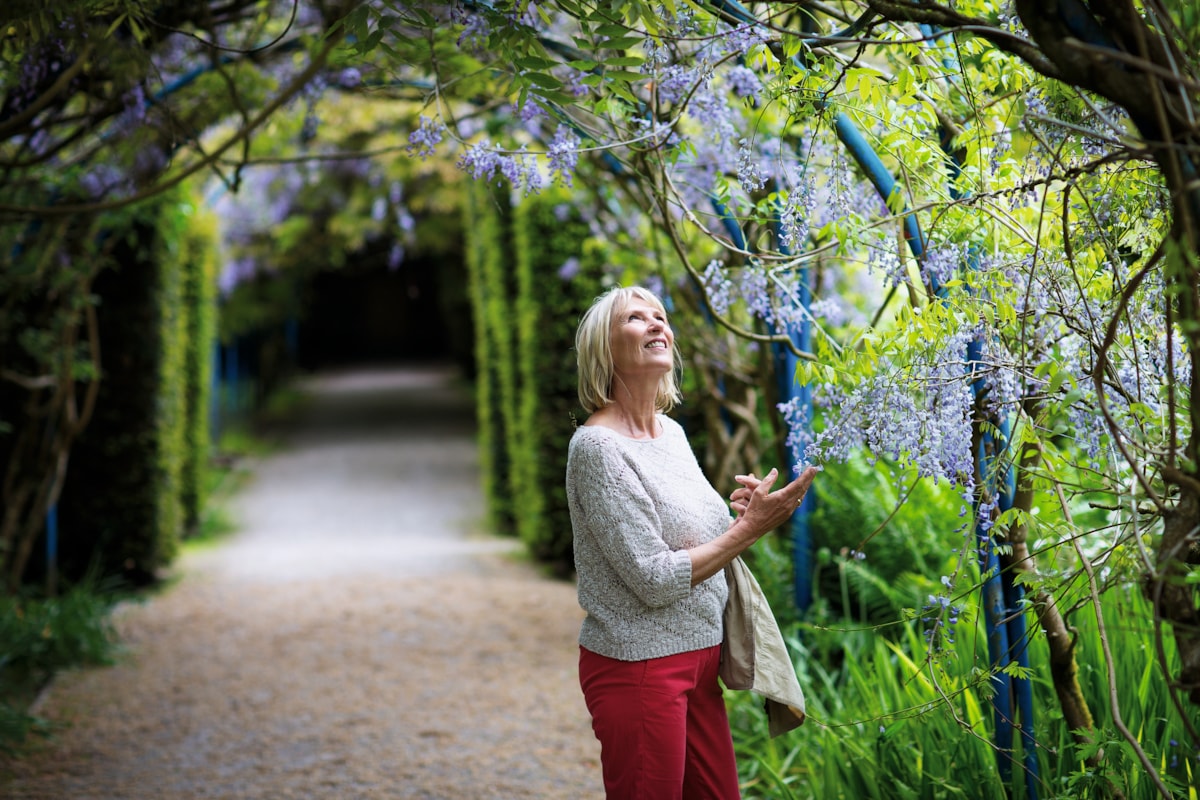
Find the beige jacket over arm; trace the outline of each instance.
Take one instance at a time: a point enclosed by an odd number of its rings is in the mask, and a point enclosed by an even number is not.
[[[800,726],[805,720],[805,699],[778,626],[760,586],[739,556],[726,567],[725,573],[729,594],[724,616],[725,627],[720,676],[727,689],[748,690],[765,698],[770,737],[774,737]]]

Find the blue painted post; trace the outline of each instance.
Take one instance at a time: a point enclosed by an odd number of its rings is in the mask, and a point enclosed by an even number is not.
[[[813,485],[789,522],[794,568],[794,602],[801,615],[811,606],[813,599],[813,560],[814,546],[811,533],[810,518],[817,505],[817,487]],[[790,348],[778,344],[773,346],[779,398],[794,402],[802,408],[806,432],[811,432],[813,408],[811,387],[796,383],[795,376],[799,360]],[[784,332],[799,349],[806,352],[811,350],[811,323],[807,315],[811,305],[810,269],[806,265],[800,268],[799,281],[800,302],[806,314],[800,325],[788,325]],[[778,217],[772,229],[776,249],[785,256],[791,253],[781,234]],[[788,448],[787,453],[789,475],[795,475],[798,460]]]
[[[1001,572],[993,538],[979,528],[982,521],[977,520],[977,540],[981,549],[981,572],[989,577],[993,560],[1000,589],[999,606],[994,605],[993,589],[985,584],[984,597],[985,624],[989,633],[989,655],[993,669],[1014,662],[1024,670],[1029,670],[1028,632],[1024,606],[1024,588],[1015,582],[1013,571]],[[1034,729],[1032,682],[1027,678],[998,673],[993,680],[1004,685],[1009,695],[1007,704],[999,692],[993,699],[998,764],[1001,776],[1005,778],[1007,794],[1012,795],[1013,729],[1014,719],[1018,719],[1027,798],[1035,800],[1039,797],[1040,768]],[[1001,513],[1011,508],[1015,492],[1015,472],[1001,464],[1010,440],[1011,423],[1007,416],[994,421],[1000,436],[985,432],[976,459],[981,477]],[[963,194],[954,186],[960,171],[959,157],[951,148],[948,132],[943,130],[939,142],[950,160],[948,164],[951,196],[957,199]],[[982,339],[978,337],[968,345],[968,369],[973,371],[982,353]],[[968,273],[978,269],[978,254],[972,249],[969,253],[966,266]],[[981,378],[972,381],[973,394],[978,402],[986,389]],[[993,629],[1004,627],[1004,642],[996,641],[997,650],[992,648]],[[933,37],[936,30],[929,25],[921,25],[922,34]],[[943,65],[953,69],[954,62],[944,58]]]
[[[811,488],[804,500],[790,518],[788,528],[792,544],[794,602],[802,614],[811,606],[813,593],[813,546],[810,529],[809,518],[815,506],[815,493]],[[811,390],[806,386],[798,386],[794,379],[798,361],[791,349],[781,344],[775,344],[774,355],[779,395],[781,399],[790,400],[797,397],[807,410],[806,424],[811,425]],[[713,199],[712,204],[735,247],[741,250],[747,249],[744,234],[736,220],[721,203]],[[801,350],[808,350],[811,344],[811,326],[806,322],[797,327],[791,326],[785,332]],[[811,293],[807,276],[807,268],[803,268],[801,282],[802,304],[807,311],[811,301]],[[787,460],[785,475],[794,477],[797,464],[794,454],[788,450],[785,455]],[[778,229],[775,239],[778,243]]]
[[[221,389],[222,385],[221,372],[221,345],[218,338],[213,343],[210,353],[211,366],[210,375],[209,412],[209,438],[211,443],[216,443],[220,441],[223,419],[221,412]]]
[[[46,586],[48,596],[53,597],[57,595],[57,578],[58,531],[57,510],[57,503],[50,506],[47,512],[45,525],[46,529],[46,559],[47,563]]]

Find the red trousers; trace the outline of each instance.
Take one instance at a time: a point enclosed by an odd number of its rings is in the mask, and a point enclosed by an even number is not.
[[[736,765],[730,729],[718,679],[720,645],[702,650],[648,660],[628,662],[612,659],[580,648],[580,681],[596,735],[601,744],[601,759],[607,799],[612,800],[733,800],[740,797]]]

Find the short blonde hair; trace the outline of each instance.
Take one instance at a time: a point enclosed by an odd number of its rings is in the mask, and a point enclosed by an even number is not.
[[[653,292],[641,287],[614,287],[597,298],[581,319],[576,331],[575,344],[578,372],[578,395],[582,408],[590,414],[613,403],[611,391],[614,374],[611,340],[613,319],[635,298],[651,303],[666,315],[664,304]],[[672,345],[674,369],[664,374],[659,384],[655,402],[656,410],[664,412],[672,409],[682,398],[678,388],[677,374],[681,372],[682,362],[678,349]]]

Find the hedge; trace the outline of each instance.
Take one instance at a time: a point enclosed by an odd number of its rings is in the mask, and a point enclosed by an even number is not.
[[[589,238],[589,227],[564,191],[549,191],[511,206],[507,187],[491,187],[476,183],[467,185],[466,219],[467,259],[476,336],[477,392],[481,463],[491,525],[495,531],[519,535],[533,557],[564,574],[573,567],[572,537],[565,493],[566,452],[574,426],[586,416],[578,406],[573,335],[579,318],[604,287],[604,262],[599,244]]]
[[[202,284],[212,278],[211,232],[190,231],[196,211],[183,192],[173,192],[140,207],[124,229],[109,229],[107,235],[118,239],[114,251],[118,266],[99,275],[92,286],[97,298],[101,349],[101,387],[94,418],[74,446],[60,502],[60,567],[65,575],[81,576],[94,564],[106,575],[121,575],[136,585],[149,582],[174,557],[187,520],[196,517],[202,497],[199,473],[207,448],[207,390],[214,308],[210,305],[212,294]]]
[[[507,441],[514,418],[514,327],[507,310],[513,307],[511,285],[516,282],[506,279],[505,271],[511,272],[511,249],[508,234],[510,211],[506,190],[497,190],[478,182],[467,182],[464,207],[468,277],[475,333],[476,393],[480,462],[490,528],[497,533],[514,534],[516,530]]]
[[[573,567],[572,535],[565,490],[567,448],[575,425],[586,417],[578,402],[574,335],[579,318],[603,289],[604,269],[602,254],[589,241],[589,227],[565,192],[549,192],[525,199],[514,211],[514,236],[518,293],[516,311],[518,386],[516,421],[508,443],[512,470],[512,492],[520,512],[517,519],[517,532],[535,558],[565,573]]]

